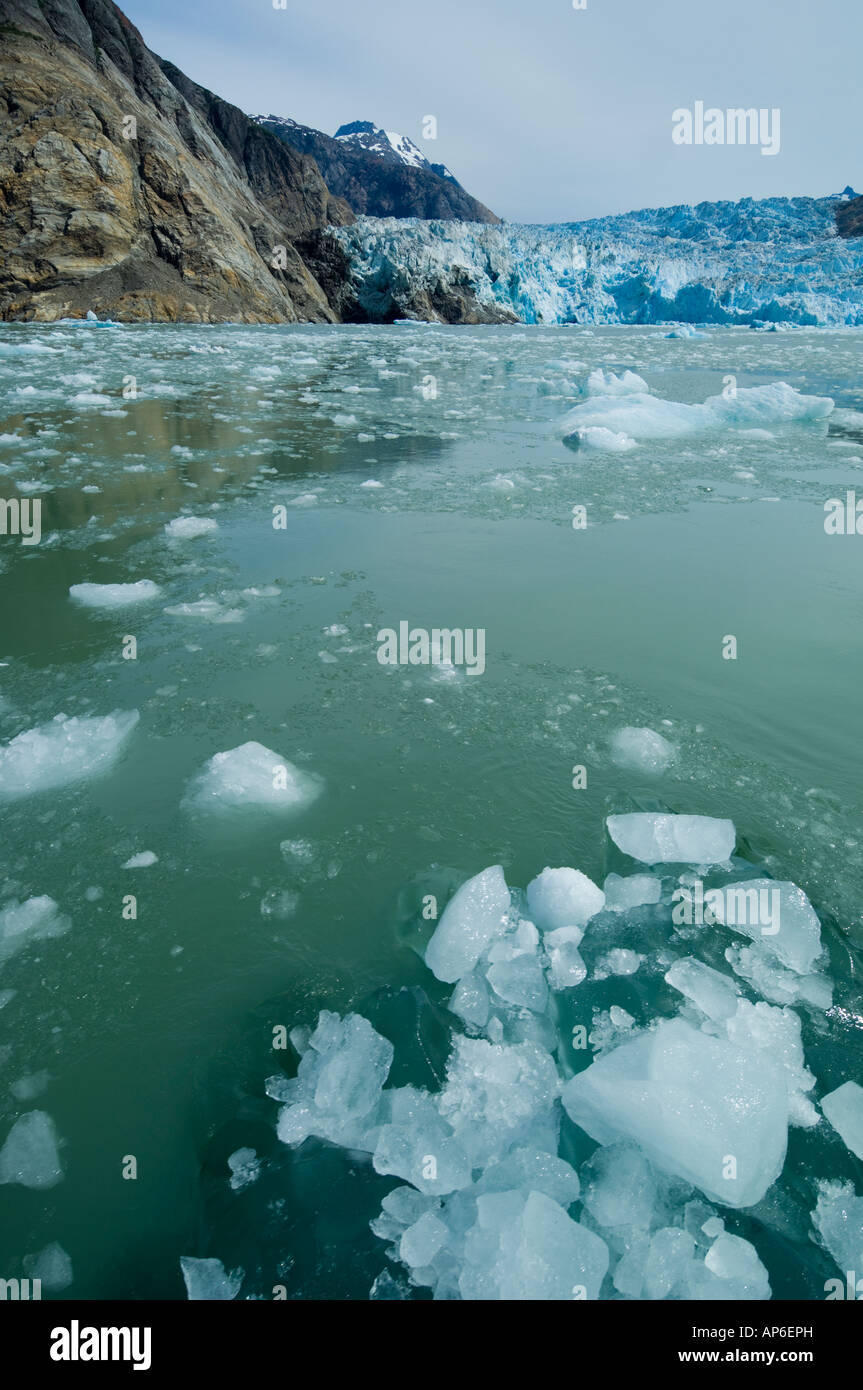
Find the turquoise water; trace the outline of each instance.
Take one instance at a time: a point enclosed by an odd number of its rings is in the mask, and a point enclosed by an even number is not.
[[[64,935],[33,943],[0,966],[0,991],[16,991],[0,1012],[0,1138],[34,1104],[51,1115],[62,1141],[63,1181],[47,1190],[0,1186],[0,1276],[18,1274],[22,1257],[58,1240],[73,1260],[72,1297],[183,1298],[180,1255],[217,1255],[271,1285],[277,1268],[292,1297],[364,1297],[386,1258],[366,1227],[386,1188],[363,1161],[308,1143],[294,1160],[274,1138],[275,1105],[264,1097],[274,1026],[313,1023],[319,1008],[376,1010],[437,1075],[446,1060],[448,1020],[412,995],[377,994],[416,985],[441,1007],[448,996],[422,965],[418,902],[498,862],[521,888],[547,864],[571,864],[599,882],[613,864],[603,822],[609,812],[653,806],[732,819],[752,861],[803,888],[820,914],[835,988],[833,1011],[805,1021],[804,1041],[820,1094],[861,1073],[861,801],[861,538],[825,534],[823,502],[863,486],[863,391],[859,332],[717,330],[701,341],[667,340],[658,329],[4,327],[0,332],[0,492],[43,499],[42,540],[32,548],[0,536],[0,739],[55,719],[137,709],[141,718],[113,768],[60,789],[5,799],[0,857],[1,905],[47,893],[72,921]],[[638,371],[659,398],[692,403],[720,393],[730,372],[742,389],[780,381],[836,403],[826,421],[767,425],[767,438],[731,427],[614,453],[565,447],[557,427],[593,369]],[[321,797],[291,817],[202,822],[181,805],[189,781],[212,755],[252,739],[324,781]],[[380,665],[375,634],[405,619],[413,626],[485,629],[485,673]],[[826,1275],[798,1213],[784,1240],[764,1237],[774,1292],[815,1297]],[[815,1177],[861,1180],[860,1165],[822,1125],[791,1143],[787,1173],[805,1206]],[[650,726],[674,742],[678,758],[660,779],[615,766],[608,741],[623,726]],[[160,597],[129,610],[94,610],[70,601],[70,585],[156,582]],[[248,1144],[271,1164],[242,1194],[229,1191],[226,1156]],[[163,526],[182,513],[215,519],[219,528],[194,540],[170,540]],[[8,1087],[40,1075],[38,1099],[22,1101]],[[183,616],[164,612],[205,599],[216,606]],[[121,867],[144,850],[159,857],[150,868]],[[726,634],[738,637],[737,661],[721,658]],[[587,507],[587,530],[572,529],[573,506]],[[136,920],[121,915],[126,894],[138,896]],[[573,766],[587,767],[587,788],[572,788]],[[137,638],[137,659],[122,658],[126,636]],[[639,1007],[660,1009],[648,982]],[[126,1157],[137,1159],[137,1179],[123,1179]]]

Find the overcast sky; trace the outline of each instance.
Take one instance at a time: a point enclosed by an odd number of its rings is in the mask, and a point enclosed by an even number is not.
[[[566,0],[287,0],[287,9],[275,10],[270,0],[127,0],[121,5],[151,47],[200,83],[246,110],[287,116],[332,134],[340,124],[363,118],[410,136],[433,162],[445,162],[464,186],[503,218],[523,222],[558,222],[665,204],[779,195],[826,195],[850,184],[863,190],[861,54],[863,50],[863,0],[587,0],[583,11]],[[679,146],[672,142],[672,112],[701,100],[708,107],[780,108],[781,152],[765,157],[757,146]],[[422,119],[437,116],[438,139],[422,141]]]

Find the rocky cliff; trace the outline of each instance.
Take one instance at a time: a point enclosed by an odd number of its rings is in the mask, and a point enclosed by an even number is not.
[[[321,228],[353,221],[348,205],[330,193],[313,159],[291,148],[150,52],[137,30],[110,0],[0,0],[0,318],[50,320],[94,309],[99,316],[127,320],[279,322],[302,320],[332,321],[339,316],[297,246],[315,244]],[[335,282],[327,288],[335,301],[342,291]]]

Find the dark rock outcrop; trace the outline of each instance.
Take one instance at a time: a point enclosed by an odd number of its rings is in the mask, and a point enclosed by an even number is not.
[[[470,221],[495,224],[501,219],[466,192],[448,172],[442,175],[430,167],[412,167],[396,157],[382,157],[380,151],[335,138],[285,118],[268,116],[254,118],[260,125],[277,136],[291,149],[314,158],[329,189],[347,202],[354,213],[368,216]]]
[[[837,203],[835,214],[837,230],[840,236],[847,239],[863,236],[863,194],[845,202]]]
[[[0,251],[0,318],[49,320],[94,309],[100,317],[195,321],[333,321],[340,290],[334,281],[324,292],[297,247],[327,225],[353,221],[348,205],[330,193],[314,160],[292,149],[149,51],[137,30],[110,0],[0,0]]]

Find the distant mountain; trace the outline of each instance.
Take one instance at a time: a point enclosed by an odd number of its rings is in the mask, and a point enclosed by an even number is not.
[[[496,215],[466,192],[444,164],[431,164],[414,143],[403,136],[376,127],[372,122],[360,121],[341,127],[334,138],[286,117],[257,115],[250,118],[296,151],[314,158],[331,193],[344,199],[353,211],[367,216],[471,221],[493,224],[500,222]]]
[[[348,205],[329,192],[315,162],[279,140],[148,49],[139,32],[110,0],[0,0],[0,208],[0,317],[45,320],[87,312],[121,319],[267,322],[334,321],[344,260],[331,254],[325,266],[326,293],[313,272],[313,248],[321,228],[354,220]]]
[[[390,163],[395,163],[428,170],[460,187],[457,179],[444,164],[430,162],[409,138],[398,133],[384,130],[367,121],[358,121],[339,127],[334,138],[354,147],[363,149]]]

